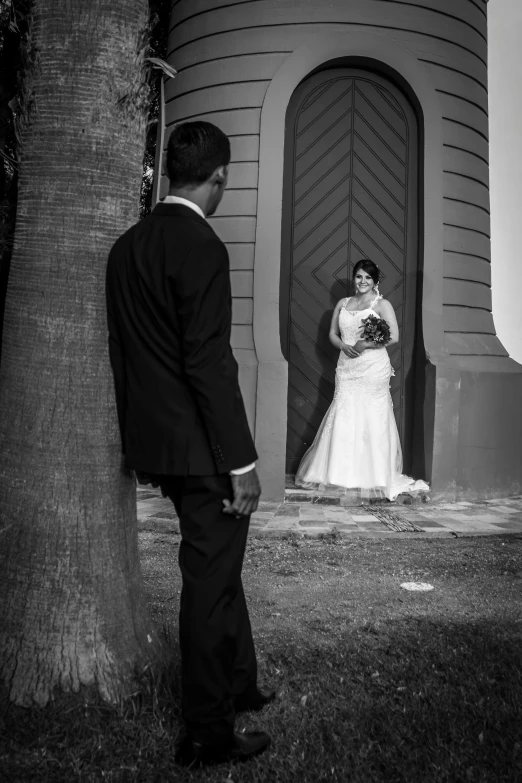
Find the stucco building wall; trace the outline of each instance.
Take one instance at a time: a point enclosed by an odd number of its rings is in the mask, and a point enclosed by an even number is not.
[[[241,4],[212,0],[179,0],[172,13],[169,60],[180,73],[166,85],[166,127],[183,119],[202,117],[214,122],[232,137],[233,161],[229,191],[214,222],[217,232],[230,244],[234,290],[236,295],[234,348],[250,350],[253,346],[248,327],[251,322],[251,306],[242,300],[252,296],[252,268],[255,225],[260,112],[268,85],[288,55],[310,36],[310,23],[317,34],[344,30],[383,34],[407,46],[419,59],[438,93],[443,124],[444,178],[444,323],[449,354],[486,353],[508,355],[495,337],[491,313],[487,85],[487,29],[486,4],[480,0],[439,0],[404,3],[387,0],[340,0],[336,3],[280,0],[243,0]]]
[[[424,268],[423,319],[424,341],[429,361],[459,376],[463,372],[520,372],[496,336],[491,310],[487,66],[487,2],[481,0],[245,0],[177,0],[172,11],[168,58],[179,74],[165,84],[163,148],[173,123],[189,119],[205,119],[219,125],[231,138],[232,160],[228,190],[212,224],[229,249],[233,298],[232,346],[240,366],[241,382],[250,421],[266,463],[270,462],[271,445],[285,425],[282,409],[279,418],[266,410],[285,387],[283,360],[267,336],[278,316],[274,304],[277,297],[275,248],[280,235],[281,189],[277,173],[282,164],[281,134],[269,126],[277,121],[267,107],[290,99],[273,94],[292,82],[291,70],[305,78],[308,66],[297,64],[308,52],[309,70],[334,57],[367,56],[390,63],[410,62],[401,75],[411,84],[416,76],[431,92],[429,110],[420,104],[424,125]],[[434,391],[432,432],[431,455],[427,458],[431,471],[436,470],[437,456],[444,461],[449,441],[444,426],[445,394]],[[272,474],[267,467],[268,481],[282,487],[275,446]],[[167,193],[166,177],[159,177],[158,198]],[[325,51],[314,63],[314,46]],[[275,238],[271,250],[260,251],[270,246],[270,230]],[[441,493],[452,483],[440,480]],[[441,370],[431,382],[438,386]],[[273,190],[266,176],[271,171]]]

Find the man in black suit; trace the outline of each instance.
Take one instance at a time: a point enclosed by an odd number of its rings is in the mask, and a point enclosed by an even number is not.
[[[176,125],[168,141],[167,164],[170,184],[169,195],[145,218],[117,240],[109,256],[106,285],[110,357],[114,375],[119,424],[126,467],[135,471],[141,483],[151,483],[172,500],[180,520],[181,538],[179,561],[183,580],[179,627],[182,662],[182,711],[186,731],[176,750],[176,760],[182,765],[215,763],[245,759],[266,749],[271,741],[266,733],[235,733],[234,722],[236,711],[258,710],[274,698],[276,693],[258,688],[256,658],[241,577],[250,515],[257,507],[261,489],[254,464],[257,456],[248,425],[238,381],[238,368],[230,347],[231,305],[228,252],[205,218],[214,213],[225,191],[230,159],[230,141],[216,126],[201,121]]]

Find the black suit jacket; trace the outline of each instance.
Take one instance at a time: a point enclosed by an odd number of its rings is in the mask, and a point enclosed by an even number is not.
[[[230,347],[231,299],[228,252],[207,221],[190,208],[175,204],[158,204],[149,216],[131,228],[117,240],[110,253],[107,267],[106,288],[110,357],[115,381],[116,399],[123,451],[127,468],[156,474],[189,475],[221,474],[252,463],[257,457],[248,424],[238,381],[238,368]]]

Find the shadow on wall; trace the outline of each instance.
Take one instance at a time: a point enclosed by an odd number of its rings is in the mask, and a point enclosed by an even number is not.
[[[306,419],[303,425],[302,438],[302,445],[296,457],[300,460],[306,450],[312,443],[319,427],[333,399],[335,388],[335,373],[339,352],[330,342],[329,337],[330,326],[334,308],[338,301],[347,295],[346,286],[337,280],[331,284],[330,295],[331,309],[325,310],[318,321],[316,332],[313,336],[313,355],[307,357],[307,349],[301,350],[301,358],[308,364],[313,361],[313,375],[317,391],[316,403],[312,408],[311,414]],[[295,350],[299,351],[301,338],[293,323],[290,322],[290,344],[296,346]]]
[[[317,363],[321,366],[322,370],[321,379],[319,389],[321,393],[331,402],[333,398],[335,387],[335,371],[339,355],[338,349],[333,346],[329,339],[329,334],[333,311],[337,303],[342,299],[346,297],[348,293],[345,285],[336,280],[332,284],[330,292],[330,298],[332,305],[331,309],[324,312],[319,322],[315,356]],[[320,420],[315,428],[316,431],[320,423]]]

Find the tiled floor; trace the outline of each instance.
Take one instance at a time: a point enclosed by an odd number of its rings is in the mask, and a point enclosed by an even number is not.
[[[345,536],[385,537],[396,536],[450,536],[522,533],[522,496],[493,500],[434,504],[424,503],[409,505],[397,505],[388,503],[378,507],[391,510],[420,529],[421,533],[393,531],[370,512],[356,505],[341,505],[341,498],[322,495],[303,494],[288,489],[284,503],[261,501],[257,512],[251,516],[250,535],[256,537],[280,537],[292,534],[299,536],[314,537],[330,534]],[[141,528],[179,532],[179,525],[171,502],[161,497],[160,491],[139,487],[138,492],[138,519]]]

